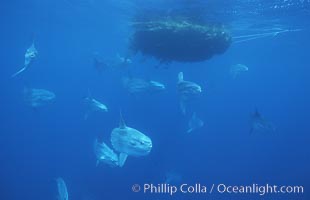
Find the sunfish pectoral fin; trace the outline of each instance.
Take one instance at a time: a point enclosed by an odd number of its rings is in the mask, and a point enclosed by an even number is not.
[[[120,153],[119,158],[119,166],[122,167],[126,161],[126,160],[128,156],[128,155],[124,153]]]
[[[179,72],[178,75],[178,82],[180,82],[184,80],[183,77],[183,72]]]
[[[11,76],[13,78],[17,76],[17,75],[21,73],[25,70],[26,70],[27,67],[26,66],[24,67],[20,70],[15,73]]]

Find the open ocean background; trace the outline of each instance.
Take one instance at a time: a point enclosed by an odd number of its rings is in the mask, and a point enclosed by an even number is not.
[[[310,1],[282,1],[278,0],[262,1],[196,1],[202,6],[211,2],[209,10],[220,11],[235,10],[234,15],[218,12],[213,16],[229,24],[249,18],[251,22],[273,24],[275,19],[289,29],[303,29],[297,32],[289,32],[233,45],[223,54],[201,63],[171,63],[168,69],[153,67],[159,63],[154,58],[145,59],[139,54],[132,58],[130,69],[132,76],[157,80],[165,84],[167,88],[165,92],[136,97],[129,95],[122,86],[123,72],[110,70],[99,73],[94,69],[92,61],[93,53],[97,52],[104,58],[114,58],[117,54],[126,55],[131,32],[130,21],[137,9],[150,8],[180,8],[187,1],[153,1],[45,0],[2,0],[0,4],[0,45],[0,95],[0,200],[52,200],[57,198],[57,187],[55,178],[61,177],[66,181],[70,200],[144,199],[290,199],[310,200],[310,147],[309,109],[310,95],[310,64],[309,60],[310,34]],[[261,197],[257,194],[225,195],[221,194],[203,195],[176,195],[171,197],[167,194],[160,195],[136,193],[131,191],[132,184],[163,183],[167,172],[172,172],[181,176],[180,182],[193,184],[197,182],[207,185],[223,183],[229,185],[273,184],[282,185],[303,185],[305,194],[274,194]],[[96,159],[93,152],[93,143],[96,137],[110,145],[110,134],[112,129],[118,126],[120,107],[127,125],[145,133],[153,140],[153,148],[148,156],[136,158],[130,156],[123,168],[111,168],[106,165],[96,166]],[[202,95],[195,103],[193,107],[205,125],[191,134],[186,133],[189,116],[183,116],[180,111],[179,100],[176,89],[177,75],[182,70],[186,79],[199,83],[203,89]],[[23,87],[42,88],[56,92],[56,102],[34,111],[23,100]],[[257,106],[262,115],[277,127],[274,133],[249,135],[250,117]],[[85,107],[82,102],[89,88],[95,98],[105,103],[110,110],[106,113],[95,113],[84,121]],[[34,40],[39,53],[38,58],[28,70],[13,80],[9,77],[23,65],[25,52]],[[239,63],[247,65],[250,69],[233,81],[229,76],[230,66]],[[285,5],[280,9],[272,9],[277,5]]]

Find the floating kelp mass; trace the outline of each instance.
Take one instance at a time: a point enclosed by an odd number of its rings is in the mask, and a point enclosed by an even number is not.
[[[195,62],[208,60],[215,55],[224,53],[230,45],[232,40],[231,36],[227,30],[222,25],[218,25],[203,23],[196,23],[186,20],[175,20],[161,20],[137,22],[132,23],[134,31],[131,42],[131,47],[134,52],[140,52],[143,54],[153,56],[163,62],[177,61],[182,62]]]

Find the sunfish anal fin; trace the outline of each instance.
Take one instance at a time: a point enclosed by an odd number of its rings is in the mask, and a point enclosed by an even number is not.
[[[122,167],[123,167],[124,163],[125,163],[128,156],[128,155],[124,153],[120,153],[119,158],[119,166]]]

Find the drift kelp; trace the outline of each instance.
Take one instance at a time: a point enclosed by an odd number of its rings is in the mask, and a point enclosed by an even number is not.
[[[177,61],[182,62],[191,62],[204,61],[209,59],[216,54],[222,54],[227,50],[231,43],[231,36],[227,30],[222,25],[207,23],[195,22],[188,20],[169,19],[161,20],[156,19],[155,21],[150,20],[139,22],[133,22],[132,24],[134,31],[131,42],[131,49],[136,52],[140,51],[143,54],[153,56],[163,62]]]

